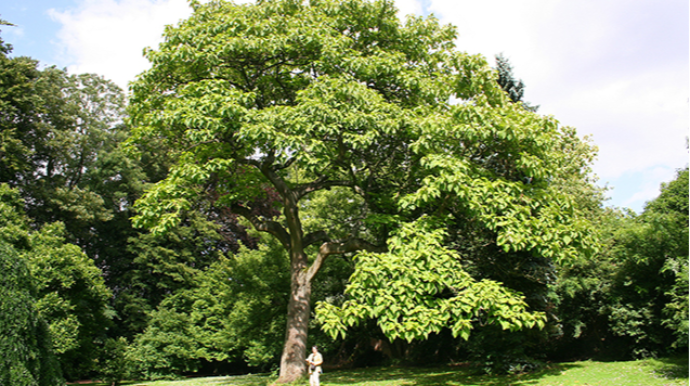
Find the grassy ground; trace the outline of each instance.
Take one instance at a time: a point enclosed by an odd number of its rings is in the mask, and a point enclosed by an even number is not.
[[[359,369],[328,372],[321,376],[322,386],[420,386],[424,385],[467,386],[673,386],[688,385],[688,357],[682,358],[620,362],[595,362],[591,361],[554,364],[539,372],[531,374],[508,376],[483,376],[473,375],[469,369],[460,367],[412,368],[402,368],[394,367]],[[270,385],[276,378],[265,374],[224,377],[196,378],[178,381],[163,381],[129,384],[139,386],[257,386]],[[308,381],[304,380],[297,385],[308,385]]]

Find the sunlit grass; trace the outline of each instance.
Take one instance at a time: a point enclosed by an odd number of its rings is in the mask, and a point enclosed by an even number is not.
[[[468,368],[462,367],[411,368],[405,367],[383,367],[326,372],[321,378],[323,386],[420,386],[427,385],[464,386],[675,386],[688,385],[688,356],[678,358],[653,359],[623,362],[603,362],[589,361],[553,364],[538,372],[529,374],[501,376],[476,375]],[[277,377],[267,374],[237,376],[196,378],[175,381],[162,381],[135,383],[128,383],[133,386],[260,386],[271,385]],[[306,379],[296,383],[298,385],[309,385]]]

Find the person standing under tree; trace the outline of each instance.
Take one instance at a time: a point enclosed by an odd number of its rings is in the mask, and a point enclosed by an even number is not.
[[[306,360],[309,365],[310,382],[310,386],[319,386],[320,384],[319,376],[322,371],[321,365],[323,361],[322,355],[318,351],[317,347],[313,345],[312,352]]]

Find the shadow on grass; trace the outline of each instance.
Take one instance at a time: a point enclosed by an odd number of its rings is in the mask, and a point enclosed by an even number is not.
[[[268,374],[246,374],[248,375],[226,376],[202,377],[192,377],[180,380],[168,381],[148,381],[129,383],[123,383],[123,385],[142,386],[267,386],[271,384],[275,381],[276,377],[273,377]]]
[[[576,364],[553,364],[538,372],[526,374],[493,376],[487,375],[475,375],[468,368],[448,367],[424,368],[380,368],[345,370],[336,372],[332,374],[325,374],[322,378],[324,385],[366,385],[372,382],[383,382],[388,381],[395,385],[424,386],[428,385],[503,386],[526,386],[536,384],[540,378],[550,375],[557,375],[567,370],[582,366]]]
[[[688,359],[688,354],[686,353],[685,355],[649,360],[647,366],[651,367],[652,372],[656,375],[670,380],[681,379],[687,379],[690,374]]]

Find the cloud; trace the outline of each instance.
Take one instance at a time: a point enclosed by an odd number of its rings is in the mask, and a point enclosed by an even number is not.
[[[414,0],[396,0],[395,2],[398,9],[398,15],[400,19],[404,22],[406,15],[423,15],[423,8],[421,2]]]
[[[148,68],[148,61],[142,56],[143,49],[147,47],[156,47],[162,40],[161,36],[165,25],[176,23],[192,14],[186,0],[156,0],[152,1],[134,0],[83,0],[76,10],[64,12],[48,11],[51,17],[63,25],[58,34],[59,44],[64,55],[68,56],[73,64],[68,67],[68,71],[74,73],[93,72],[112,80],[126,90],[128,82],[134,79],[136,75]]]
[[[13,25],[11,26],[1,26],[3,27],[3,31],[2,32],[14,38],[20,38],[25,36],[25,30],[21,26]]]
[[[686,1],[616,0],[602,1],[528,0],[519,2],[508,0],[429,0],[429,8],[442,22],[456,24],[459,36],[456,44],[460,50],[485,55],[492,66],[495,54],[502,53],[510,59],[515,75],[526,83],[525,100],[541,106],[539,113],[555,116],[562,124],[576,127],[581,135],[591,135],[600,152],[593,169],[604,180],[615,180],[627,173],[649,171],[659,166],[670,170],[685,166],[688,158],[684,139],[688,134],[689,98],[688,57],[688,5]],[[628,203],[649,197],[651,191],[658,191],[661,175],[652,172],[646,186],[639,185],[637,191],[630,191]],[[616,200],[613,204],[622,205],[623,201]]]
[[[581,134],[592,134],[594,142],[600,150],[596,169],[601,178],[616,178],[627,172],[644,170],[661,164],[673,167],[683,167],[687,161],[687,153],[685,149],[685,138],[687,134],[688,101],[687,86],[688,80],[682,81],[682,72],[663,72],[652,70],[631,76],[599,82],[582,87],[572,86],[570,94],[563,94],[545,104],[547,109],[558,110],[556,116],[563,123],[576,126]]]

